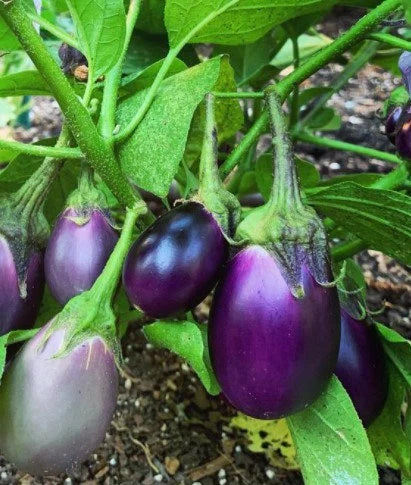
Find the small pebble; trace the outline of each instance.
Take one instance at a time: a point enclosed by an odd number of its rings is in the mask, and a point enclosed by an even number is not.
[[[269,480],[272,480],[275,476],[275,472],[271,469],[267,469],[265,472],[266,475]]]
[[[71,477],[70,479],[69,477],[65,479],[64,482],[65,485],[71,485],[72,483]]]
[[[226,475],[226,471],[224,469],[220,469],[218,473],[218,477],[220,478],[224,478]]]
[[[155,482],[162,482],[163,478],[161,474],[158,474],[153,477]]]
[[[134,405],[137,409],[138,408],[141,406],[141,403],[139,399],[136,399],[134,403]]]
[[[185,372],[189,372],[189,366],[185,363],[184,362],[181,366],[181,369]],[[195,481],[194,483],[196,483]]]
[[[0,476],[2,480],[5,480],[9,477],[8,476],[7,472],[3,471]]]
[[[201,482],[195,481],[197,482],[193,482],[192,485],[202,485]]]
[[[235,452],[237,453],[241,453],[242,451],[242,449],[240,445],[236,445],[238,446],[235,446]]]
[[[348,119],[349,123],[356,125],[358,125],[363,124],[363,120],[360,118],[356,116],[350,116]]]
[[[219,485],[226,485],[227,481],[227,479],[225,478],[223,478],[219,480]]]
[[[149,343],[146,343],[146,346],[145,346],[147,350],[149,350],[153,349],[153,345]]]
[[[109,463],[111,466],[115,466],[117,465],[117,461],[114,457],[110,459]]]
[[[341,167],[339,163],[337,162],[332,162],[331,164],[330,162],[329,168],[333,170],[339,170]]]
[[[126,390],[130,390],[132,386],[132,383],[130,379],[126,379],[125,384],[125,388]]]

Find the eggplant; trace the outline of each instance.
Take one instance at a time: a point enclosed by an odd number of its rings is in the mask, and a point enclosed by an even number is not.
[[[341,315],[341,340],[339,354],[335,373],[343,385],[350,397],[359,416],[366,428],[381,412],[386,401],[388,390],[388,376],[383,348],[374,325],[368,325],[366,321],[358,320],[349,315],[346,311],[342,310]]]
[[[27,329],[32,327],[36,319],[42,298],[44,289],[43,253],[39,250],[31,253],[28,259],[25,281],[22,288],[19,282],[18,273],[12,251],[6,238],[0,235],[0,272],[1,276],[0,285],[0,336],[14,330]]]
[[[56,330],[43,342],[48,325],[22,348],[5,373],[0,388],[0,453],[20,469],[33,475],[44,475],[68,472],[85,459],[95,450],[104,438],[115,409],[118,389],[118,374],[113,354],[101,337],[91,336],[79,342],[72,348],[62,355],[56,355],[61,350],[65,333],[64,329]]]
[[[134,306],[154,318],[170,317],[189,310],[196,306],[208,295],[215,285],[221,272],[222,267],[228,256],[228,244],[219,225],[213,215],[197,202],[190,202],[179,206],[157,219],[134,243],[130,249],[123,268],[123,284],[130,301]]]
[[[69,206],[59,217],[50,237],[45,254],[45,274],[47,284],[52,294],[60,304],[64,304],[77,295],[89,289],[101,273],[118,239],[118,235],[111,225],[106,213],[98,208],[75,209]]]
[[[340,313],[336,287],[326,287],[318,284],[305,263],[301,269],[301,280],[305,295],[301,299],[293,295],[284,272],[284,268],[272,253],[258,245],[251,245],[238,253],[227,265],[225,272],[216,289],[209,318],[209,343],[212,365],[219,383],[226,398],[234,408],[249,416],[260,419],[276,419],[296,413],[311,404],[323,391],[335,369],[340,343]]]
[[[399,130],[396,137],[396,146],[398,154],[403,158],[410,160],[411,158],[411,116],[402,126]]]
[[[395,145],[396,141],[396,136],[397,124],[401,116],[403,109],[401,106],[398,106],[392,110],[388,116],[385,123],[385,131],[388,138],[393,145]]]

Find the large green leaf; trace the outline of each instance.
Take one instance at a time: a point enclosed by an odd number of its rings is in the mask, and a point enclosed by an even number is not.
[[[372,449],[378,464],[382,466],[389,466],[396,469],[401,469],[405,475],[411,476],[411,443],[405,432],[402,421],[401,412],[406,392],[404,388],[404,383],[398,372],[390,362],[388,366],[389,376],[389,391],[386,403],[381,413],[377,418],[370,426],[367,431]]]
[[[411,387],[411,341],[407,340],[393,330],[383,325],[379,324],[377,326],[379,332],[382,337],[382,340],[386,354],[399,373],[403,378],[405,384],[409,387]]]
[[[123,0],[66,0],[75,24],[82,51],[87,58],[90,66],[93,70],[93,76],[95,80],[100,76],[107,73],[114,64],[118,61],[124,45],[126,25],[125,24],[125,13]]]
[[[1,76],[0,79],[0,97],[28,95],[50,95],[50,90],[37,70],[29,70]]]
[[[357,415],[350,398],[337,378],[333,377],[324,393],[310,406],[305,410],[286,419],[297,451],[297,457],[303,473],[305,485],[339,485],[343,484],[358,485],[378,485],[378,474],[366,433]]]
[[[175,322],[167,321],[157,321],[152,324],[144,326],[143,330],[147,340],[156,346],[166,348],[172,351],[187,360],[199,377],[207,391],[213,395],[217,395],[221,392],[212,369],[209,355],[206,325],[187,321],[179,321]]]
[[[197,43],[204,42],[210,42],[228,45],[236,45],[254,42],[274,27],[290,19],[323,9],[335,2],[328,0],[294,0],[290,1],[278,0],[267,0],[263,2],[259,0],[170,0],[166,1],[165,22],[171,47],[174,47],[189,37],[189,42]],[[211,20],[195,32],[206,19]]]
[[[381,251],[406,263],[411,263],[411,228],[410,224],[411,208],[411,198],[401,193],[387,190],[366,188],[352,182],[336,184],[308,196],[308,202],[325,215],[331,218],[350,232],[365,241],[369,247]]]
[[[138,91],[146,88],[150,86],[154,80],[165,59],[161,59],[143,70],[133,74],[131,74],[123,78],[121,84],[121,96],[126,95],[134,94]],[[167,78],[182,71],[187,68],[186,64],[182,61],[175,58],[167,73]]]
[[[206,93],[210,91],[216,83],[220,74],[221,58],[215,58],[186,70],[167,79],[163,82],[148,112],[134,133],[119,149],[119,159],[124,172],[128,178],[139,186],[161,197],[166,196],[183,155],[187,137],[194,111],[203,99]],[[127,125],[146,97],[146,90],[142,90],[121,103],[118,112],[118,123],[123,126]]]

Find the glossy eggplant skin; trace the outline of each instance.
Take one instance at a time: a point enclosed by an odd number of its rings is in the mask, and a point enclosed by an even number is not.
[[[357,412],[365,427],[369,426],[374,419],[379,415],[383,408],[387,397],[388,389],[388,377],[383,348],[374,326],[355,319],[342,309],[341,318],[341,341],[337,365],[335,373],[345,388],[351,399]]]
[[[340,318],[338,298],[336,288],[326,288],[318,285],[306,267],[302,268],[305,297],[297,300],[291,293],[277,262],[271,254],[262,247],[253,245],[239,252],[228,264],[225,272],[216,289],[209,320],[209,345],[212,364],[223,393],[232,406],[248,416],[261,419],[275,419],[293,414],[311,404],[323,391],[335,368],[340,342]]]
[[[410,160],[411,158],[411,118],[406,121],[398,132],[396,139],[396,146],[398,154],[403,158]]]
[[[396,134],[395,134],[397,122],[398,122],[401,116],[402,112],[402,107],[398,106],[394,108],[388,116],[385,123],[385,128],[386,134],[388,138],[393,145],[395,145],[396,141]]]
[[[45,274],[47,284],[52,294],[58,302],[64,305],[73,297],[89,289],[101,273],[118,239],[118,235],[109,223],[105,214],[98,209],[92,209],[88,214],[89,220],[80,226],[74,219],[79,217],[79,213],[74,208],[68,208],[59,216],[48,243],[45,255]]]
[[[45,345],[41,346],[45,328],[23,347],[4,374],[0,390],[0,453],[20,469],[33,475],[55,474],[71,470],[76,464],[85,460],[98,446],[104,438],[115,409],[118,389],[118,375],[113,354],[99,337],[94,337],[84,341],[63,357],[53,358],[61,348],[65,330],[58,330],[52,333]]]
[[[189,310],[196,306],[208,295],[215,285],[220,274],[222,267],[228,256],[228,245],[219,226],[212,215],[201,204],[190,202],[173,209],[153,223],[133,244],[126,259],[123,271],[123,284],[130,301],[133,305],[152,317],[161,318],[172,316]]]
[[[5,334],[13,330],[27,329],[32,327],[36,319],[42,298],[44,286],[43,253],[39,251],[31,253],[27,269],[27,277],[26,281],[27,289],[27,296],[22,299],[19,288],[17,272],[13,256],[8,243],[4,237],[0,236],[0,336]]]

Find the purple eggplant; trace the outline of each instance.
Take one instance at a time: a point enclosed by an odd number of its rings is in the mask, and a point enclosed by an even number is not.
[[[44,335],[48,325],[30,341],[21,350],[4,375],[0,389],[0,452],[20,469],[33,475],[55,474],[71,470],[76,464],[85,460],[98,446],[104,438],[115,409],[118,389],[118,374],[113,354],[100,337],[91,337],[81,342],[62,356],[56,356],[62,346],[65,330],[55,330],[44,345],[43,342]]]
[[[118,239],[118,235],[109,222],[105,214],[99,209],[79,209],[67,208],[59,217],[49,240],[45,255],[45,269],[46,281],[53,295],[62,305],[78,294],[90,289],[93,284],[102,271]]]
[[[402,106],[398,106],[392,110],[388,116],[386,120],[385,127],[385,131],[388,138],[393,145],[395,145],[396,141],[396,136],[397,124],[401,116],[402,112]]]
[[[411,159],[411,118],[404,123],[398,132],[396,138],[396,146],[398,154],[403,158],[407,159]]]
[[[223,393],[232,406],[247,415],[261,419],[275,419],[292,414],[307,407],[320,395],[333,373],[337,361],[340,339],[340,316],[337,289],[318,285],[306,265],[302,266],[301,280],[305,295],[302,299],[294,297],[284,276],[282,268],[274,256],[261,246],[253,245],[242,250],[228,263],[225,273],[217,286],[210,314],[209,329],[209,345],[212,364]]]
[[[387,397],[388,389],[388,378],[383,348],[374,326],[368,324],[364,321],[356,320],[342,309],[341,320],[341,341],[337,365],[335,373],[350,396],[359,416],[366,427],[379,415],[383,408]]]
[[[131,303],[152,317],[160,318],[172,316],[189,310],[201,302],[209,293],[216,283],[222,267],[228,255],[228,245],[218,224],[212,215],[200,204],[191,201],[168,212],[151,225],[133,244],[126,259],[123,271],[123,283]]]
[[[0,272],[1,276],[0,285],[0,336],[14,330],[24,329],[32,327],[36,319],[43,293],[44,287],[43,255],[41,251],[34,252],[30,255],[27,267],[26,280],[22,288],[19,286],[18,275],[13,255],[9,245],[6,239],[0,235]]]
[[[405,87],[410,94],[411,96],[411,52],[407,51],[406,51],[401,54],[399,61],[399,68],[402,74],[403,79],[403,83]]]

